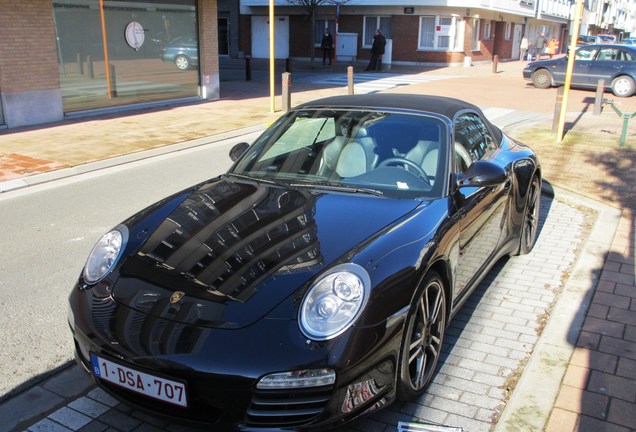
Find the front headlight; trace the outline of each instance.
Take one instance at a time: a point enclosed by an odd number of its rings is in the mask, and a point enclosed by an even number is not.
[[[96,283],[103,279],[114,266],[119,258],[123,250],[128,239],[128,230],[124,225],[120,225],[104,235],[96,244],[90,253],[83,271],[83,277],[85,281],[90,284]]]
[[[309,339],[322,341],[334,338],[347,330],[359,315],[368,299],[370,288],[370,279],[365,269],[356,264],[349,263],[337,266],[321,277],[312,285],[301,304],[299,321],[301,330]]]

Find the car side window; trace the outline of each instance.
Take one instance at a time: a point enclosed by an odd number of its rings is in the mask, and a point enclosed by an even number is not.
[[[597,48],[593,48],[583,47],[576,51],[575,58],[575,60],[592,61],[594,58],[597,51]]]
[[[620,52],[620,56],[619,60],[622,61],[631,61],[629,62],[635,61],[635,59],[633,55],[630,52],[621,50]]]
[[[463,172],[475,161],[484,159],[497,148],[497,143],[481,118],[475,113],[468,113],[462,115],[455,119],[454,124],[454,142],[455,172]]]
[[[599,61],[615,61],[619,60],[619,50],[616,48],[602,48],[599,53],[597,57],[598,62]]]

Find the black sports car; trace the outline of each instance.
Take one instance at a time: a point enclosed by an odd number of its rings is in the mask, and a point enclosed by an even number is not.
[[[69,320],[75,343],[77,360],[93,377],[96,383],[121,400],[164,416],[238,430],[331,428],[400,399],[413,399],[422,394],[435,371],[447,324],[482,278],[501,256],[528,253],[536,242],[541,184],[540,166],[534,153],[490,124],[478,107],[458,100],[439,97],[383,94],[333,97],[304,104],[282,116],[252,144],[237,144],[230,153],[236,161],[227,173],[169,197],[126,220],[102,237],[93,249],[70,297]]]

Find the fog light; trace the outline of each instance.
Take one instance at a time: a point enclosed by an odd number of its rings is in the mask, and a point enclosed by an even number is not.
[[[264,377],[257,384],[257,389],[279,389],[316,387],[330,385],[334,384],[336,376],[335,371],[328,369],[318,369],[314,370],[304,370],[287,372],[271,374]]]

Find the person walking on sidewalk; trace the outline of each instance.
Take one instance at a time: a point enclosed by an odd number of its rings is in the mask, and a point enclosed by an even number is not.
[[[333,48],[333,38],[328,28],[325,28],[321,43],[321,47],[323,51],[323,65],[325,65],[328,58],[328,64],[330,65],[332,64]]]
[[[529,43],[528,39],[525,34],[522,38],[520,45],[520,60],[527,60],[526,55],[527,57],[527,52],[529,47]]]
[[[386,40],[382,33],[380,29],[377,29],[373,38],[373,41],[371,49],[371,57],[368,65],[364,71],[370,71],[381,70],[381,57],[384,55],[385,51]]]
[[[540,33],[535,42],[535,48],[537,56],[537,60],[540,60],[546,49],[546,38],[544,33]]]
[[[548,50],[549,58],[552,59],[555,54],[557,49],[558,43],[554,37],[553,37],[548,44]]]

